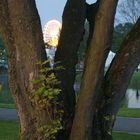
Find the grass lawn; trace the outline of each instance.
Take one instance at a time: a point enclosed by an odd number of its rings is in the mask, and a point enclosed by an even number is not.
[[[1,108],[14,109],[16,107],[14,106],[16,105],[12,104],[0,103],[0,108]]]
[[[0,121],[0,140],[19,140],[19,136],[18,132],[19,128],[18,122],[6,121]],[[140,135],[134,134],[120,133],[114,132],[113,135],[114,140],[126,140],[124,139],[129,140],[140,140]]]
[[[0,140],[19,140],[18,131],[19,127],[18,122],[6,121],[0,121]]]
[[[116,140],[140,140],[140,134],[134,134],[120,133],[114,132],[113,135],[113,139]]]
[[[135,71],[132,77],[132,80],[140,80],[140,71],[136,72]]]
[[[129,117],[140,118],[140,109],[132,109],[123,107],[121,108],[120,109],[118,113],[118,116],[125,117]]]

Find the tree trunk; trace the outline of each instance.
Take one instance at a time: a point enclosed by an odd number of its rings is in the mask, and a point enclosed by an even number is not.
[[[102,115],[102,121],[100,120],[102,123],[102,129],[103,133],[102,133],[105,140],[109,140],[109,136],[111,140],[111,136],[112,130],[114,124],[115,118],[120,106],[120,104],[122,100],[125,95],[129,82],[133,73],[137,67],[140,61],[140,18],[139,18],[136,24],[131,31],[125,38],[122,44],[120,49],[117,53],[110,67],[105,76],[103,88],[104,88],[104,92],[105,102],[103,107],[101,110],[100,115]]]
[[[41,27],[40,23],[39,18],[34,0],[31,1],[27,0],[0,0],[0,15],[2,15],[0,18],[0,31],[4,40],[5,46],[7,48],[8,58],[8,64],[9,82],[10,90],[15,102],[17,111],[19,118],[20,124],[21,140],[29,140],[41,139],[43,140],[44,136],[36,130],[42,125],[47,123],[47,117],[41,109],[33,104],[30,99],[32,95],[32,90],[35,88],[31,81],[37,79],[39,72],[39,68],[37,64],[38,61],[42,61],[46,59],[45,49],[42,37]]]
[[[91,40],[90,47],[88,50],[87,55],[86,65],[82,82],[80,91],[80,95],[76,108],[75,116],[72,129],[71,136],[70,140],[92,140],[97,138],[92,137],[92,130],[93,126],[92,121],[93,123],[93,117],[95,113],[95,109],[96,101],[99,95],[98,94],[100,90],[104,74],[104,69],[105,61],[111,45],[111,39],[112,35],[113,25],[114,18],[117,1],[111,1],[113,0],[106,1],[102,0],[99,5],[99,9],[97,13],[97,15],[95,19],[95,23],[94,32]]]
[[[86,14],[86,5],[85,0],[68,0],[64,9],[63,16],[63,23],[58,46],[55,57],[55,63],[60,62],[59,66],[63,66],[64,69],[60,71],[56,72],[57,76],[57,77],[61,82],[62,96],[64,97],[62,97],[64,101],[64,119],[63,117],[64,126],[67,132],[64,133],[67,133],[67,136],[63,138],[66,140],[66,138],[70,133],[70,131],[74,114],[75,108],[75,101],[76,103],[75,97],[74,84],[75,80],[75,76],[76,72],[75,67],[78,61],[78,59],[77,52],[84,34],[84,26]],[[62,134],[61,136],[61,140],[62,140]]]

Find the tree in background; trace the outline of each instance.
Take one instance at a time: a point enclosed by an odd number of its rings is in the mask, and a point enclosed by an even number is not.
[[[38,83],[38,79],[40,76],[40,66],[36,64],[39,61],[44,62],[46,59],[45,48],[43,40],[40,21],[35,2],[35,0],[0,0],[0,29],[8,55],[8,60],[9,82],[11,93],[15,102],[20,124],[20,132],[21,140],[43,140],[47,139],[64,140],[112,140],[112,130],[117,112],[118,112],[120,104],[125,94],[130,79],[133,73],[140,61],[140,17],[128,35],[124,39],[110,67],[104,75],[105,62],[111,47],[115,14],[118,1],[116,0],[98,0],[95,4],[88,5],[85,0],[68,0],[65,6],[63,14],[63,24],[59,42],[55,57],[55,62],[60,62],[55,65],[57,69],[60,66],[64,68],[59,71],[53,70],[57,79],[60,83],[57,85],[52,85],[47,91],[46,88],[51,84],[50,82],[57,82],[53,74],[44,73],[50,68],[49,65],[43,65],[46,70],[41,72],[46,74],[48,83],[45,89],[45,83]],[[75,81],[75,76],[76,72],[75,67],[78,61],[78,57],[77,53],[84,33],[84,24],[87,17],[89,22],[89,36],[85,55],[85,64],[79,97],[76,104],[75,93],[73,86]],[[54,111],[56,111],[56,101],[63,102],[62,108],[64,113],[61,117],[61,121],[63,128],[60,132],[57,126],[58,122],[59,121],[51,123],[54,118]],[[57,95],[56,86],[62,94],[53,100],[52,105],[55,105],[50,107],[48,103],[44,105],[47,101],[46,98],[46,94],[49,95],[49,99],[53,97],[51,95],[53,89]],[[41,96],[35,98],[40,104],[33,101],[33,91]],[[42,77],[43,81],[46,81],[43,75]],[[48,138],[49,133],[52,137]]]
[[[140,5],[140,1],[138,0],[122,0],[119,5],[118,7],[118,11],[119,15],[121,18],[118,20],[124,20],[122,21],[128,22],[133,24],[136,23],[136,22],[140,15],[140,7],[139,9]]]
[[[114,28],[113,37],[112,46],[111,50],[116,53],[116,52],[119,48],[122,42],[125,37],[130,31],[132,28],[134,24],[127,22],[125,23],[121,23],[115,26]]]
[[[114,27],[113,39],[112,50],[114,52],[116,52],[120,46],[123,40],[127,33],[131,30],[133,26],[136,22],[140,15],[140,1],[138,0],[124,0],[120,1],[120,5],[119,3],[117,10],[118,9],[117,13],[118,13],[117,17],[116,17],[119,22],[122,22],[120,23]]]

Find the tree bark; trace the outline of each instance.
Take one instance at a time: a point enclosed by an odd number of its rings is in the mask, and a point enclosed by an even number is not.
[[[99,5],[99,9],[97,13],[97,15],[95,19],[95,23],[94,32],[91,40],[90,47],[88,50],[87,55],[86,66],[89,66],[85,68],[84,75],[82,81],[80,92],[80,96],[76,107],[75,118],[74,118],[72,130],[70,139],[73,140],[92,140],[97,138],[92,137],[92,130],[93,126],[92,121],[93,123],[93,117],[95,113],[95,107],[97,99],[99,95],[98,94],[100,90],[104,74],[104,67],[106,58],[108,53],[110,49],[111,41],[113,26],[114,17],[116,9],[117,4],[117,0],[113,1],[112,0],[106,1],[102,0]]]
[[[61,81],[62,97],[64,101],[64,121],[63,119],[65,129],[67,130],[68,135],[70,134],[70,130],[72,123],[73,118],[75,109],[75,101],[76,103],[75,97],[74,84],[75,80],[75,76],[76,72],[75,67],[78,61],[78,59],[77,52],[84,33],[84,26],[86,15],[86,5],[85,0],[68,0],[64,9],[63,16],[63,23],[61,32],[60,37],[59,43],[57,49],[55,57],[55,62],[61,62],[59,65],[63,66],[64,70],[62,70],[58,72],[56,72],[57,78]],[[64,139],[65,140],[66,140],[67,135]],[[62,136],[61,135],[61,140],[62,140]]]
[[[31,102],[32,90],[35,88],[31,81],[37,79],[39,72],[39,68],[36,63],[39,61],[44,61],[46,58],[45,49],[42,35],[40,22],[36,7],[34,0],[30,1],[31,0],[1,0],[0,3],[0,31],[4,40],[5,46],[7,48],[8,56],[8,64],[9,82],[10,90],[15,102],[18,115],[19,116],[21,137],[22,140],[29,140],[42,139],[45,137],[37,131],[38,127],[42,124],[47,124],[47,116],[44,116],[44,111],[41,110]]]
[[[120,106],[120,104],[122,100],[125,95],[129,82],[133,73],[137,67],[140,61],[140,18],[139,18],[136,24],[131,31],[125,38],[120,48],[111,64],[111,65],[105,76],[103,88],[104,88],[104,91],[105,103],[101,111],[100,116],[102,113],[102,126],[103,136],[105,140],[109,140],[109,137],[111,137],[112,129],[114,124],[115,118]]]

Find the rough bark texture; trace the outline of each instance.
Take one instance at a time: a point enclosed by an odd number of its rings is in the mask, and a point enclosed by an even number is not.
[[[68,129],[71,128],[72,121],[74,113],[75,107],[75,93],[73,85],[74,85],[76,71],[75,68],[76,63],[77,65],[78,59],[77,52],[84,33],[84,27],[86,12],[86,7],[85,0],[68,0],[64,9],[63,16],[63,24],[59,42],[55,57],[55,62],[61,62],[60,65],[64,67],[64,70],[60,71],[56,73],[58,78],[61,82],[62,96],[63,96],[64,104],[64,113],[65,111],[64,118],[64,123],[66,128],[64,129]],[[70,131],[71,130],[67,131],[70,132]]]
[[[8,0],[1,0],[0,3],[0,32],[4,39],[5,47],[7,48],[8,56],[9,85],[11,93],[14,99],[16,106],[20,122],[21,140],[33,140],[38,139],[42,137],[37,131],[37,127],[41,124],[41,120],[45,124],[47,116],[44,117],[42,111],[39,111],[36,107],[32,105],[31,100],[30,102],[31,93],[34,87],[31,83],[31,80],[37,79],[39,67],[35,64],[40,60],[46,59],[45,49],[43,42],[41,28],[39,19],[37,11],[34,0]]]
[[[104,69],[105,62],[110,46],[113,27],[113,24],[116,6],[117,5],[117,1],[112,0],[106,1],[102,0],[101,2],[100,0],[99,10],[98,10],[95,23],[94,32],[91,40],[90,47],[88,50],[87,55],[86,66],[89,66],[85,68],[85,69],[83,78],[80,91],[80,95],[76,108],[75,116],[73,124],[71,136],[70,140],[90,140],[97,139],[92,137],[92,128],[93,124],[92,123],[95,110],[95,106],[98,95],[99,97],[98,93],[101,87],[102,79],[103,81]]]
[[[136,24],[133,28],[131,32],[127,35],[122,44],[120,49],[117,53],[108,71],[105,76],[104,83],[104,91],[105,103],[102,109],[102,113],[100,115],[102,114],[102,130],[104,133],[103,137],[107,140],[109,140],[109,138],[111,134],[113,125],[114,125],[115,117],[119,109],[120,105],[121,102],[126,92],[129,82],[134,71],[137,67],[140,61],[140,18],[139,18]]]

